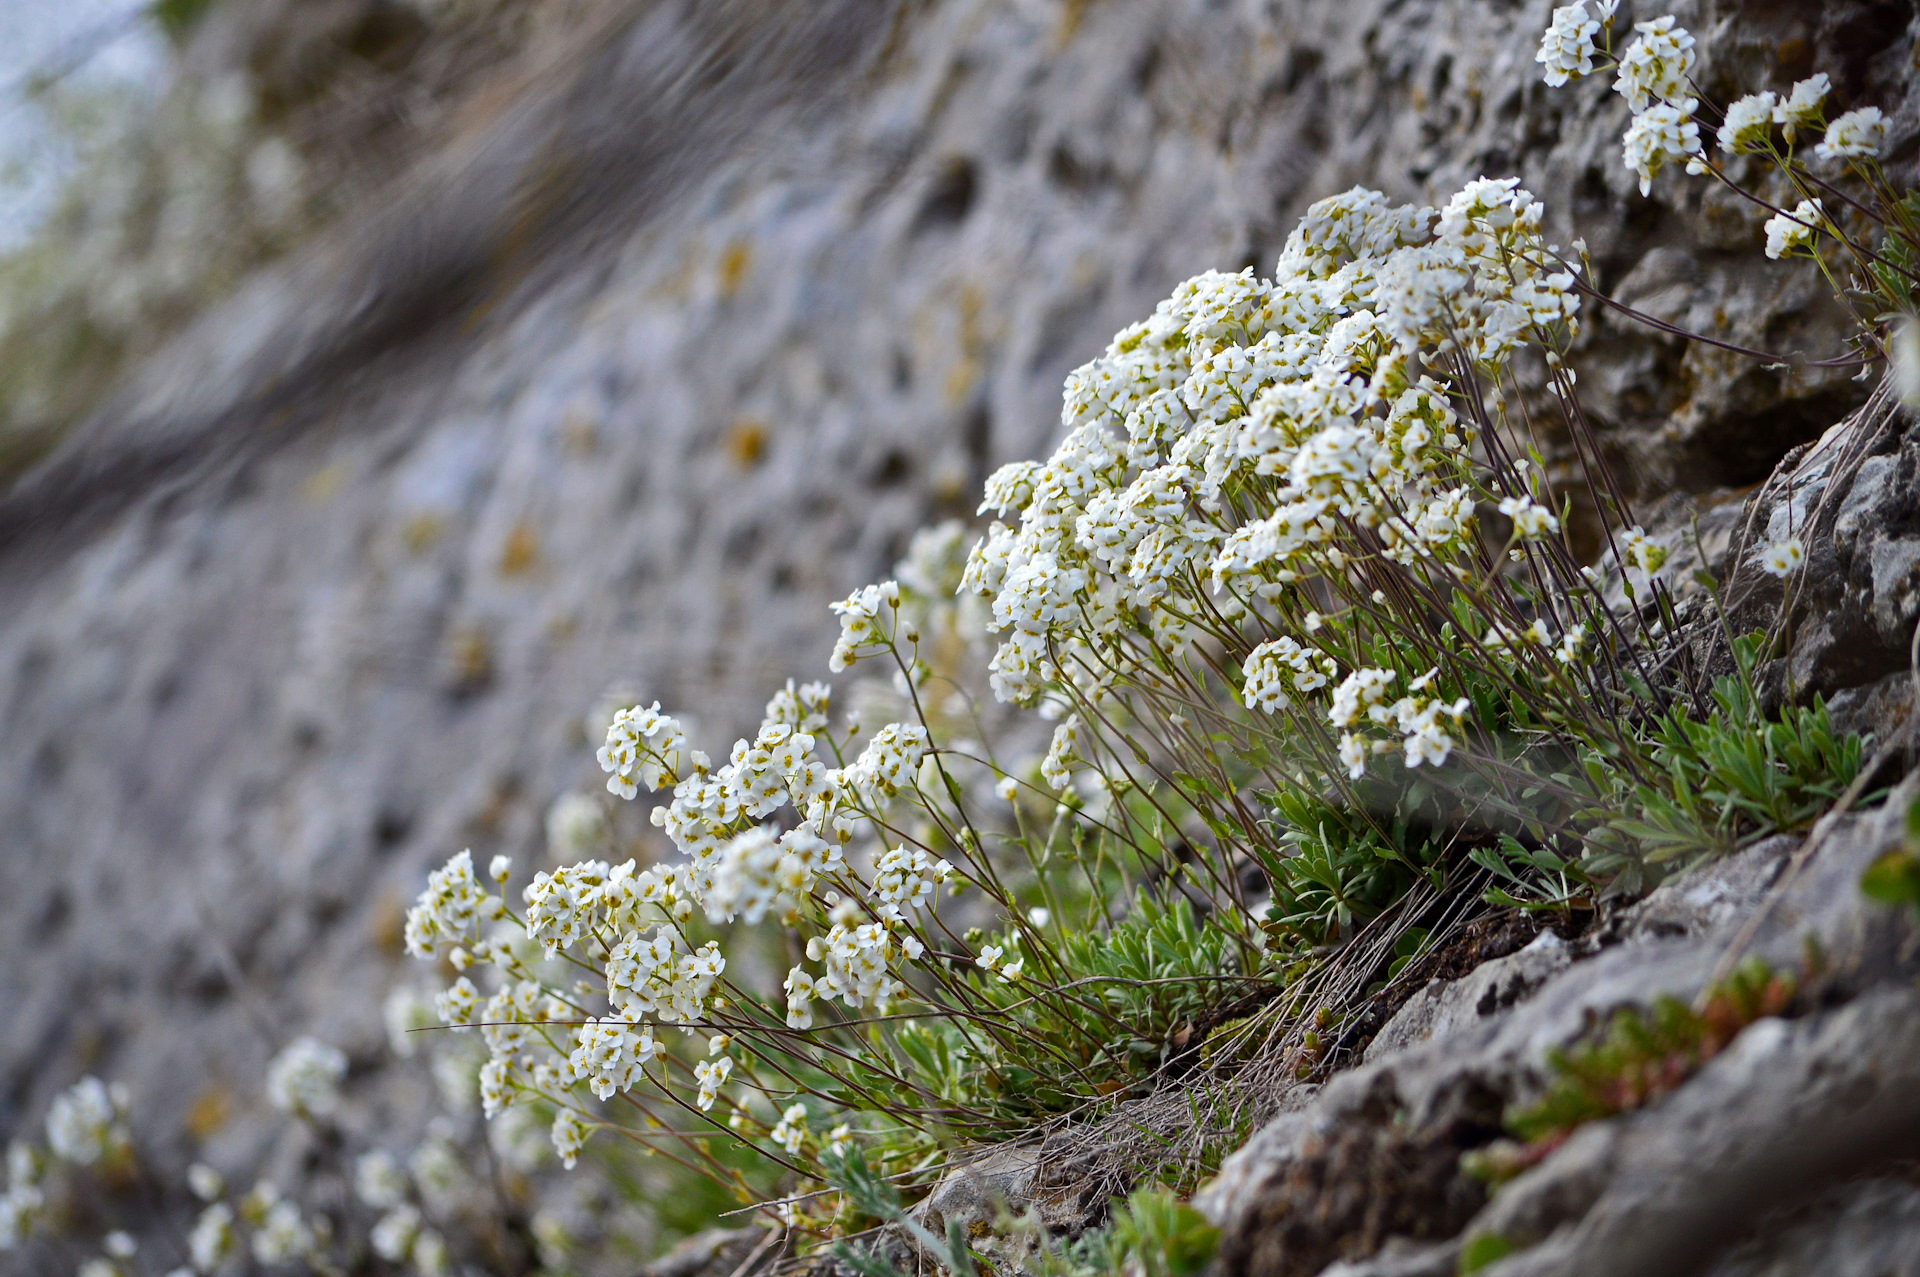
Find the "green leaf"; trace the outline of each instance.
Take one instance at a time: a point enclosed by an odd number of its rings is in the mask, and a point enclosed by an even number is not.
[[[1896,849],[1880,857],[1866,870],[1861,882],[1861,891],[1870,898],[1894,905],[1906,905],[1920,908],[1920,855],[1909,849]]]

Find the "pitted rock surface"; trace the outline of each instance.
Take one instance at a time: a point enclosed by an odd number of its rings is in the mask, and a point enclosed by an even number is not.
[[[88,1070],[129,1085],[141,1143],[174,1178],[190,1156],[297,1183],[305,1145],[266,1109],[259,1082],[269,1055],[302,1031],[350,1051],[348,1127],[403,1148],[433,1109],[424,1077],[389,1064],[377,1008],[387,987],[416,978],[397,953],[397,918],[430,867],[462,847],[539,863],[541,814],[560,792],[599,785],[582,717],[612,680],[697,715],[705,747],[721,752],[783,678],[819,675],[833,635],[825,603],[882,574],[929,517],[968,513],[985,472],[1049,444],[1063,375],[1192,272],[1269,263],[1307,203],[1359,183],[1431,201],[1474,176],[1518,173],[1550,206],[1557,239],[1583,233],[1605,282],[1638,307],[1742,341],[1831,354],[1845,329],[1811,272],[1761,259],[1759,218],[1674,174],[1643,201],[1617,150],[1626,107],[1598,82],[1547,91],[1532,57],[1550,5],[1421,0],[944,1],[894,9],[874,0],[716,9],[689,1],[633,7],[547,76],[500,86],[498,108],[402,179],[398,190],[197,322],[0,507],[0,1136],[36,1130],[52,1094]],[[1857,404],[1862,389],[1837,372],[1781,372],[1688,349],[1593,311],[1578,363],[1595,417],[1643,486],[1750,484]],[[1815,66],[1834,72],[1837,104],[1887,107],[1896,175],[1912,164],[1912,8],[1892,1],[1758,6],[1687,1],[1673,8],[1699,35],[1709,86],[1778,87]],[[1673,941],[1575,964],[1500,1024],[1460,1028],[1435,1049],[1530,1059],[1592,1009],[1704,979],[1700,952]],[[1843,579],[1899,585],[1903,550],[1874,530],[1878,504],[1862,520]],[[623,843],[657,854],[641,812],[623,809]],[[1874,479],[1893,495],[1910,471],[1889,464]]]

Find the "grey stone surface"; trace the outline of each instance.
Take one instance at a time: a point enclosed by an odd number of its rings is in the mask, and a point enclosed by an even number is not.
[[[0,504],[0,1136],[34,1130],[54,1092],[88,1070],[129,1085],[141,1142],[169,1174],[197,1152],[243,1180],[268,1163],[298,1172],[258,1084],[270,1054],[306,1031],[350,1050],[349,1125],[402,1146],[432,1109],[421,1077],[389,1066],[376,1008],[386,988],[414,977],[396,954],[397,914],[430,867],[463,846],[538,861],[542,812],[558,793],[599,782],[580,719],[611,680],[697,714],[705,746],[720,751],[783,678],[819,674],[833,635],[824,603],[883,572],[928,517],[967,511],[984,472],[1047,444],[1062,376],[1193,271],[1268,262],[1307,203],[1362,181],[1403,198],[1440,198],[1466,177],[1517,172],[1551,205],[1555,237],[1584,233],[1605,281],[1659,315],[1823,354],[1843,331],[1811,271],[1761,261],[1759,219],[1675,173],[1643,202],[1617,153],[1625,106],[1597,82],[1550,93],[1531,58],[1551,5],[1419,0],[944,1],[909,7],[835,0],[812,6],[635,5],[561,50],[552,75],[501,87],[494,109],[360,215],[197,322],[42,470]],[[1737,365],[1594,314],[1579,362],[1596,419],[1645,481],[1699,490],[1752,481],[1857,400],[1844,376]],[[1907,4],[1747,5],[1684,0],[1712,84],[1780,85],[1802,61],[1834,71],[1839,101],[1886,104],[1899,142],[1915,128]],[[1569,969],[1499,1023],[1462,1025],[1431,1051],[1461,1060],[1533,1061],[1595,1010],[1704,979],[1704,951],[1674,939],[1608,953]],[[1837,881],[1797,906],[1794,926],[1843,926]],[[1903,581],[1899,552],[1861,548],[1845,579]],[[620,811],[618,839],[643,854],[658,850],[639,810]],[[1357,1083],[1340,1080],[1320,1102],[1333,1115]]]
[[[1375,1059],[1423,1042],[1437,1041],[1465,1027],[1486,1020],[1528,996],[1572,961],[1567,945],[1555,932],[1544,932],[1518,952],[1484,963],[1459,980],[1433,982],[1414,995],[1377,1034],[1366,1050],[1368,1058]]]
[[[1920,794],[1920,782],[1908,781],[1882,810],[1841,820],[1789,878],[1780,868],[1783,846],[1760,846],[1710,872],[1676,880],[1641,905],[1638,919],[1599,954],[1574,963],[1511,1006],[1448,1036],[1377,1058],[1334,1078],[1304,1110],[1278,1119],[1231,1157],[1195,1203],[1226,1230],[1229,1273],[1263,1202],[1299,1160],[1313,1155],[1336,1132],[1372,1123],[1418,1131],[1465,1086],[1478,1085],[1520,1104],[1541,1093],[1547,1051],[1568,1045],[1620,1006],[1645,1005],[1662,993],[1689,999],[1721,970],[1737,940],[1778,969],[1802,971],[1812,949],[1822,955],[1821,996],[1846,1004],[1792,1021],[1760,1020],[1674,1094],[1637,1113],[1583,1127],[1537,1167],[1501,1189],[1459,1235],[1495,1232],[1529,1247],[1486,1271],[1502,1274],[1691,1272],[1749,1240],[1768,1216],[1808,1205],[1833,1186],[1908,1158],[1920,1143],[1920,1093],[1913,1075],[1920,1032],[1920,997],[1911,990],[1919,931],[1909,914],[1861,897],[1858,878],[1875,857],[1899,842],[1906,805]],[[1396,1264],[1439,1263],[1440,1247],[1361,1261],[1351,1272],[1397,1272]],[[1801,1238],[1828,1226],[1823,1215],[1801,1223]]]

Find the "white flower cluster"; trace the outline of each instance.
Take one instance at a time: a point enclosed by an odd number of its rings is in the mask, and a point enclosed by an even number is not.
[[[1210,272],[1185,283],[1145,322],[1121,331],[1104,356],[1069,377],[1063,411],[1064,441],[1047,462],[1010,464],[989,479],[983,512],[1019,510],[1018,530],[996,523],[971,553],[963,585],[991,601],[999,645],[990,668],[997,696],[1026,704],[1057,682],[1098,698],[1109,662],[1100,655],[1143,631],[1175,658],[1192,636],[1180,596],[1191,579],[1270,600],[1295,581],[1341,572],[1374,546],[1400,564],[1459,553],[1472,539],[1474,502],[1463,457],[1474,434],[1450,406],[1448,385],[1432,375],[1453,355],[1497,371],[1523,342],[1558,340],[1576,321],[1574,282],[1540,240],[1541,206],[1513,180],[1471,182],[1440,210],[1392,206],[1381,194],[1358,189],[1314,205],[1288,242],[1272,281]],[[1067,755],[1055,749],[1047,779],[1058,786]]]
[[[429,875],[428,887],[407,915],[404,936],[407,952],[415,958],[433,958],[471,938],[480,920],[502,917],[504,911],[500,900],[487,894],[475,878],[470,851],[462,851]]]
[[[877,585],[869,585],[855,591],[845,600],[832,605],[832,611],[841,618],[842,633],[830,659],[829,668],[835,672],[842,671],[855,662],[863,652],[869,653],[890,644],[902,598],[898,582],[890,581]]]
[[[1653,178],[1669,161],[1685,161],[1689,174],[1708,171],[1694,117],[1699,107],[1691,77],[1698,61],[1694,37],[1669,15],[1635,25],[1636,41],[1618,58],[1614,89],[1628,101],[1633,116],[1623,137],[1625,163],[1639,175],[1642,195],[1649,194]],[[1889,122],[1879,107],[1862,107],[1839,116],[1823,127],[1825,101],[1831,89],[1830,77],[1820,72],[1795,84],[1783,100],[1771,91],[1746,95],[1729,104],[1717,135],[1718,148],[1728,156],[1771,150],[1773,126],[1791,147],[1803,132],[1825,132],[1814,153],[1824,160],[1874,160],[1883,148]],[[1584,0],[1555,9],[1536,58],[1550,87],[1591,74],[1597,50],[1593,38],[1611,24],[1615,3],[1601,4],[1601,22],[1589,17]],[[1776,238],[1769,224],[1770,256]]]
[[[304,1035],[283,1049],[270,1064],[266,1083],[269,1100],[276,1109],[301,1117],[322,1117],[334,1112],[339,1102],[338,1087],[347,1070],[347,1059],[343,1051]]]
[[[678,781],[690,760],[685,735],[679,721],[660,713],[658,701],[651,706],[625,708],[615,714],[597,758],[602,768],[611,774],[607,790],[627,800],[637,796],[636,782],[651,791]]]
[[[392,1265],[409,1265],[429,1277],[450,1271],[449,1257],[445,1240],[437,1231],[427,1225],[421,1209],[411,1200],[411,1185],[407,1172],[391,1154],[377,1150],[361,1155],[355,1162],[354,1190],[361,1203],[382,1214],[369,1233],[368,1242],[374,1253]]]
[[[1815,237],[1823,223],[1824,211],[1820,199],[1808,199],[1800,202],[1791,213],[1781,213],[1769,218],[1765,225],[1767,258],[1778,260],[1803,250],[1811,251]]]
[[[1635,24],[1636,39],[1621,58],[1614,87],[1628,102],[1633,114],[1622,143],[1626,165],[1638,173],[1642,195],[1650,193],[1652,180],[1669,160],[1685,160],[1690,174],[1706,171],[1697,124],[1692,119],[1699,106],[1689,77],[1697,61],[1694,38],[1671,15]]]
[[[1601,32],[1602,24],[1588,14],[1584,0],[1577,0],[1572,4],[1556,8],[1535,60],[1544,66],[1544,80],[1550,86],[1556,87],[1591,73],[1595,54],[1594,37]]]
[[[738,741],[721,767],[689,745],[684,725],[655,706],[629,706],[612,713],[598,758],[616,795],[672,786],[672,800],[651,813],[686,859],[650,867],[586,858],[537,875],[520,893],[525,912],[517,920],[476,881],[468,852],[435,871],[407,920],[408,949],[419,957],[449,956],[457,970],[494,966],[502,978],[491,996],[464,973],[433,999],[441,1022],[464,1031],[479,1026],[488,1054],[479,1071],[479,1101],[489,1119],[507,1113],[529,1094],[545,1094],[560,1107],[551,1134],[563,1161],[576,1159],[594,1121],[567,1096],[580,1086],[602,1100],[641,1085],[665,1049],[659,1027],[693,1030],[712,1021],[727,963],[716,941],[694,946],[684,930],[698,910],[714,923],[793,921],[821,895],[834,908],[831,931],[815,937],[809,955],[824,968],[816,977],[797,967],[789,982],[789,1022],[808,1028],[815,997],[839,998],[852,1007],[882,1003],[906,992],[895,970],[925,950],[910,928],[956,871],[950,863],[908,845],[875,854],[865,877],[847,859],[856,828],[915,785],[929,746],[925,727],[899,723],[884,724],[845,767],[832,766],[815,752],[828,738],[832,693],[824,683],[789,684],[770,700],[756,738]],[[848,656],[891,643],[900,589],[890,583],[858,592],[839,609]],[[734,1062],[719,1052],[694,1074],[701,1108],[716,1103]],[[530,964],[565,961],[597,973],[601,984],[560,990]],[[933,580],[952,547],[929,546],[920,567]],[[598,1015],[580,999],[603,994],[608,1011]],[[411,1001],[395,1013],[409,1027],[418,1013]],[[493,876],[504,884],[510,869],[501,857]],[[791,808],[794,823],[783,829],[774,818]],[[655,1068],[651,1082],[667,1086],[668,1072]],[[958,562],[946,564],[946,578],[958,578]]]
[[[57,1096],[50,1107],[46,1122],[49,1144],[55,1155],[77,1165],[92,1165],[115,1157],[130,1147],[130,1136],[127,1126],[127,1097],[123,1087],[110,1087],[95,1077],[87,1076]]]
[[[1815,147],[1816,155],[1826,159],[1872,159],[1877,157],[1884,142],[1889,123],[1880,108],[1866,107],[1848,112],[1834,119],[1827,128],[1822,142]]]
[[[24,1242],[45,1208],[45,1194],[38,1184],[36,1160],[30,1147],[22,1141],[14,1141],[7,1150],[7,1190],[0,1194],[0,1251],[15,1249]]]
[[[1717,139],[1720,150],[1728,154],[1744,154],[1763,149],[1769,140],[1780,102],[1772,91],[1743,96],[1727,108]]]

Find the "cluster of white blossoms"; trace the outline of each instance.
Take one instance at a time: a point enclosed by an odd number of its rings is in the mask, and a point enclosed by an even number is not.
[[[1771,259],[1781,259],[1801,250],[1810,250],[1816,234],[1822,226],[1824,211],[1821,200],[1815,198],[1801,201],[1791,213],[1781,213],[1769,218],[1764,227],[1766,238],[1766,255]]]
[[[55,1155],[68,1162],[84,1166],[110,1160],[130,1148],[130,1136],[127,1125],[127,1097],[123,1088],[106,1084],[96,1077],[87,1076],[57,1096],[50,1107],[46,1123],[49,1145]]]
[[[266,1083],[269,1100],[279,1110],[300,1117],[324,1117],[336,1110],[339,1100],[339,1085],[346,1073],[348,1062],[343,1052],[311,1037],[304,1036],[297,1039],[278,1054],[270,1064]]]
[[[862,653],[871,653],[886,646],[892,640],[901,603],[901,591],[897,582],[890,581],[879,585],[869,585],[855,591],[846,599],[832,605],[832,610],[841,620],[842,632],[829,661],[830,670],[838,673],[854,663]]]
[[[46,1196],[38,1182],[38,1167],[32,1150],[24,1141],[16,1141],[9,1145],[7,1156],[7,1190],[0,1194],[0,1251],[15,1249],[26,1239],[45,1208]]]
[[[1616,60],[1614,89],[1626,99],[1633,115],[1622,140],[1625,163],[1639,175],[1642,195],[1649,194],[1653,178],[1669,161],[1684,161],[1691,175],[1708,171],[1695,116],[1701,107],[1691,77],[1698,60],[1694,37],[1669,15],[1635,24],[1636,39]],[[1875,160],[1884,143],[1889,121],[1878,107],[1861,107],[1822,124],[1831,79],[1821,72],[1794,84],[1784,99],[1769,91],[1742,96],[1727,107],[1716,138],[1719,149],[1728,156],[1770,151],[1775,126],[1790,148],[1803,133],[1823,133],[1814,154],[1829,161]],[[1600,50],[1594,40],[1602,35],[1609,51],[1617,0],[1597,4],[1598,19],[1588,13],[1586,0],[1556,8],[1537,55],[1546,84],[1556,87],[1593,73]],[[1769,256],[1778,256],[1774,226],[1769,223]]]
[[[540,1094],[560,1107],[550,1135],[569,1164],[597,1124],[575,1088],[604,1100],[642,1085],[669,1086],[664,1028],[698,1033],[718,1023],[727,964],[716,941],[696,944],[687,929],[698,912],[714,923],[831,922],[807,947],[815,971],[796,966],[788,976],[788,1024],[808,1030],[816,999],[837,999],[849,1007],[883,1006],[907,992],[898,968],[925,952],[915,921],[955,877],[954,865],[914,846],[856,848],[855,835],[902,794],[915,792],[930,747],[926,728],[913,723],[885,723],[845,765],[834,765],[851,741],[831,736],[832,692],[825,683],[789,684],[773,696],[754,740],[738,740],[723,765],[690,746],[684,725],[652,704],[614,711],[598,759],[618,797],[671,786],[671,798],[650,813],[685,858],[649,867],[586,858],[537,875],[521,890],[519,915],[508,906],[504,857],[492,867],[501,894],[485,891],[464,851],[435,872],[407,918],[407,947],[418,958],[446,956],[461,974],[433,999],[441,1022],[462,1031],[479,1026],[488,1054],[479,1071],[480,1104],[491,1119]],[[843,663],[893,641],[902,589],[890,582],[861,591],[841,605]],[[735,1063],[719,1048],[695,1070],[696,1102],[703,1110],[718,1102]],[[959,577],[960,554],[944,542],[928,546],[918,569],[935,585]],[[561,963],[599,976],[585,986],[556,974]],[[490,966],[500,977],[491,995],[475,979]]]
[[[1886,136],[1889,123],[1880,108],[1866,107],[1848,112],[1834,119],[1828,126],[1821,142],[1815,148],[1816,155],[1829,160],[1877,158]]]
[[[1440,696],[1432,672],[1371,708],[1366,730],[1393,729],[1392,740],[1373,740],[1333,702],[1360,689],[1339,658],[1341,626],[1317,612],[1315,583],[1354,588],[1372,563],[1466,570],[1478,540],[1476,510],[1484,492],[1470,460],[1477,430],[1455,407],[1467,372],[1496,381],[1522,345],[1558,352],[1578,324],[1574,279],[1541,237],[1543,207],[1514,180],[1479,179],[1438,209],[1393,205],[1381,194],[1360,189],[1314,204],[1287,243],[1272,280],[1210,272],[1186,282],[1144,322],[1121,331],[1103,356],[1069,376],[1063,407],[1064,440],[1048,461],[1009,464],[989,478],[982,513],[1018,513],[1017,526],[996,522],[971,551],[962,587],[990,601],[998,645],[990,669],[998,697],[1023,704],[1048,696],[1097,705],[1140,662],[1181,661],[1210,610],[1229,620],[1255,610],[1297,620],[1296,635],[1260,641],[1240,660],[1242,703],[1270,714],[1305,709],[1343,729],[1346,771],[1359,776],[1370,755],[1397,748],[1410,766],[1444,764],[1456,747],[1465,700]],[[1098,765],[1079,715],[1059,725],[1040,774],[1054,788],[1066,788],[1073,764]],[[1499,502],[1522,540],[1552,537],[1560,523],[1549,507],[1521,495]]]

